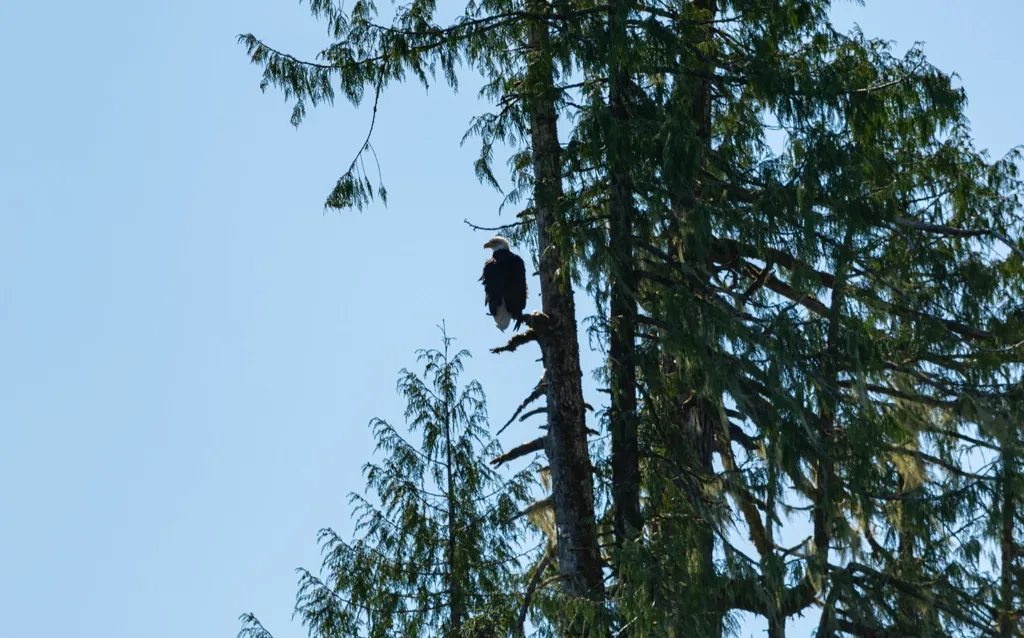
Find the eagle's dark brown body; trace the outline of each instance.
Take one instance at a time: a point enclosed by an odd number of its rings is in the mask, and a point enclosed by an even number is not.
[[[516,320],[514,330],[518,330],[522,322],[528,291],[524,262],[519,256],[507,249],[494,250],[492,257],[486,261],[480,280],[485,288],[485,302],[499,329],[503,331],[507,328],[511,320]]]

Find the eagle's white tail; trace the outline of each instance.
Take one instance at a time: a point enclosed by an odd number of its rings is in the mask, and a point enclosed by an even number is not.
[[[511,316],[508,312],[503,301],[494,315],[495,322],[498,328],[503,332],[507,329],[511,321]]]

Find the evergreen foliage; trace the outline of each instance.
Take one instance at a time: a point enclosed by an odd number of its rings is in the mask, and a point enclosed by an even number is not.
[[[372,498],[351,494],[357,538],[349,543],[329,528],[318,533],[324,559],[320,575],[301,568],[295,612],[313,637],[358,636],[376,637],[462,636],[482,638],[505,635],[516,627],[519,609],[513,595],[518,591],[520,559],[528,554],[516,552],[523,527],[517,515],[528,495],[534,468],[528,468],[505,480],[485,462],[501,452],[488,430],[484,390],[476,380],[460,387],[459,380],[468,351],[452,351],[452,339],[443,333],[443,349],[419,351],[418,358],[424,365],[422,376],[403,369],[399,375],[398,392],[408,402],[405,412],[408,434],[418,434],[422,442],[413,445],[400,430],[378,417],[370,421],[379,451],[387,455],[380,463],[368,462],[363,469]],[[246,614],[241,637],[270,638],[254,616]]]
[[[499,142],[513,147],[511,205],[526,200],[508,235],[538,249],[545,308],[503,351],[537,339],[545,356],[545,381],[531,397],[547,396],[548,432],[526,451],[544,450],[551,465],[554,550],[520,576],[538,590],[517,602],[536,606],[540,633],[638,636],[721,636],[735,626],[735,611],[765,617],[771,637],[784,637],[786,619],[819,610],[818,636],[1021,636],[1024,631],[1024,515],[1021,461],[1024,342],[1024,217],[1019,150],[994,160],[972,146],[965,95],[951,76],[930,65],[919,46],[898,57],[887,42],[832,28],[827,0],[497,1],[472,2],[453,26],[436,25],[431,0],[400,6],[391,26],[377,25],[373,3],[359,0],[346,13],[328,0],[313,0],[311,9],[330,24],[332,41],[316,63],[301,62],[249,35],[240,37],[265,80],[294,100],[297,126],[307,105],[333,100],[336,89],[355,103],[412,73],[426,85],[438,70],[454,88],[460,63],[485,75],[483,95],[499,110],[475,119],[469,132],[482,140],[477,177],[498,187],[491,160]],[[592,334],[607,349],[609,455],[595,459],[598,490],[611,496],[609,507],[595,506],[578,473],[590,464],[582,427],[572,281],[599,303]],[[376,191],[358,156],[326,201],[330,208],[364,207]],[[559,144],[557,126],[569,123],[568,144]],[[422,619],[449,636],[440,617]],[[557,571],[559,588],[539,575]]]

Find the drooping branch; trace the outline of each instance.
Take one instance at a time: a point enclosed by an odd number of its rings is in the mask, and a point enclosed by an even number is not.
[[[917,393],[912,394],[904,391],[897,390],[893,388],[876,384],[864,384],[863,388],[869,392],[881,394],[894,398],[910,402],[918,403],[932,407],[950,409],[958,405],[959,401],[945,401]],[[836,381],[836,386],[844,388],[858,387],[859,384],[853,381],[844,380]]]
[[[851,562],[845,570],[852,574],[865,576],[868,580],[882,583],[934,606],[959,621],[972,627],[987,636],[997,636],[997,632],[988,626],[982,621],[969,615],[966,611],[969,607],[962,608],[955,605],[955,601],[945,600],[941,597],[932,596],[929,592],[912,583],[887,573],[881,572],[867,565],[857,562]]]
[[[805,262],[794,257],[785,251],[767,247],[754,247],[733,239],[716,237],[712,241],[710,250],[713,260],[719,263],[729,265],[742,257],[755,258],[767,262],[771,262],[792,271],[797,270],[814,276],[822,286],[831,288],[834,284],[835,279],[832,274],[817,270]]]
[[[949,330],[970,340],[990,340],[994,336],[988,331],[977,328],[952,320],[942,318],[917,310],[902,307],[879,298],[870,291],[850,286],[847,296],[869,304],[874,304],[899,316],[909,316],[921,320],[938,322]],[[829,315],[828,306],[809,294],[801,294],[788,284],[771,274],[764,283],[765,287],[819,315],[825,317]],[[733,262],[737,272],[751,278],[756,278],[762,274],[762,270],[743,259],[738,259]]]
[[[952,237],[966,238],[984,236],[988,236],[998,240],[1024,261],[1024,252],[1008,237],[1004,233],[991,229],[960,229],[943,225],[915,221],[903,218],[896,218],[895,223],[901,226]]]
[[[506,232],[514,228],[524,225],[526,221],[519,221],[494,227],[486,227],[477,225],[470,222],[466,218],[462,221],[475,231],[500,232]]]
[[[991,482],[995,481],[997,477],[983,475],[967,471],[960,467],[942,459],[916,449],[908,449],[893,445],[884,448],[889,452],[911,457],[934,465],[941,468],[950,473],[961,477],[981,481],[987,481]]]
[[[822,287],[835,288],[835,276],[819,270],[781,250],[768,248],[756,248],[731,239],[714,238],[709,255],[713,261],[755,281],[765,273],[742,257],[747,256],[765,260],[792,270],[797,270],[812,275]],[[994,337],[989,331],[964,324],[956,321],[934,316],[921,311],[903,307],[878,298],[873,292],[849,285],[847,295],[866,303],[876,305],[897,315],[910,316],[921,320],[938,322],[949,330],[970,340],[990,340]],[[821,316],[828,316],[828,307],[815,297],[797,291],[790,285],[773,275],[764,282],[765,287]],[[649,253],[678,268],[685,268],[666,253],[652,246],[643,246]],[[691,270],[685,270],[682,274],[690,281],[696,274]]]

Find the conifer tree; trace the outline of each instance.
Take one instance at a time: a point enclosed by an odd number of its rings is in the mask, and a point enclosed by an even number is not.
[[[510,231],[537,247],[544,310],[505,350],[538,340],[546,375],[529,400],[547,396],[548,433],[516,453],[546,450],[550,466],[562,593],[599,600],[605,595],[597,540],[607,521],[616,541],[606,618],[615,631],[637,636],[721,636],[736,609],[765,617],[771,637],[785,636],[786,619],[819,608],[819,635],[1013,635],[1019,626],[1021,485],[1020,367],[1024,360],[1024,248],[1017,151],[993,162],[971,143],[963,92],[917,48],[898,58],[886,42],[836,31],[828,21],[828,0],[644,0],[470,3],[465,16],[448,28],[433,23],[433,3],[421,0],[400,8],[392,27],[375,25],[372,5],[361,1],[344,15],[326,0],[313,0],[313,11],[331,22],[334,41],[317,64],[304,63],[245,36],[252,61],[264,67],[264,80],[296,99],[295,122],[310,104],[333,98],[333,81],[354,101],[411,71],[425,81],[436,63],[453,84],[460,60],[485,73],[486,95],[501,108],[476,120],[471,130],[483,140],[477,176],[497,186],[490,162],[496,142],[517,144],[510,202],[531,199]],[[572,283],[582,284],[598,301],[597,335],[608,350],[610,461],[611,512],[595,511],[585,436]],[[374,191],[356,161],[327,200],[330,207],[364,206]],[[811,534],[794,538],[789,518],[803,516]],[[558,117],[567,115],[569,144],[559,145]],[[964,467],[971,454],[989,455],[981,471]],[[751,555],[736,545],[739,536],[754,547]],[[562,632],[584,633],[570,622]]]
[[[823,632],[920,631],[931,622],[933,631],[983,632],[993,624],[970,582],[981,576],[976,564],[960,569],[938,547],[957,527],[975,517],[983,500],[979,485],[961,486],[941,473],[958,474],[956,444],[979,419],[958,405],[964,394],[992,399],[992,377],[1009,374],[1020,364],[1021,324],[1012,311],[1020,302],[1020,205],[1015,153],[991,164],[969,145],[961,93],[915,49],[903,60],[891,56],[885,43],[835,32],[826,21],[827,2],[719,3],[722,19],[696,1],[648,27],[646,55],[662,54],[638,80],[651,88],[637,101],[660,110],[661,128],[632,137],[633,153],[658,159],[646,180],[636,179],[652,236],[640,239],[645,353],[645,410],[648,457],[647,487],[661,498],[672,497],[663,477],[677,475],[679,494],[690,476],[703,498],[649,501],[646,517],[661,529],[664,519],[695,521],[694,507],[721,540],[720,587],[703,590],[728,608],[752,611],[768,618],[770,635],[783,636],[785,619],[824,599]],[[798,504],[811,510],[812,537],[794,549],[776,543],[779,511]],[[678,631],[702,614],[696,600],[653,606],[644,625],[663,625],[678,611]],[[649,581],[655,599],[687,583],[701,561],[682,560],[676,570]],[[759,554],[751,560],[726,540],[734,511]],[[878,524],[903,548],[890,563],[884,543],[867,550]],[[775,121],[786,137],[782,154],[766,145],[767,122]],[[907,500],[925,484],[936,503],[888,507],[886,502]],[[687,554],[651,544],[652,562]],[[907,610],[926,601],[933,619],[917,621]],[[959,400],[935,401],[936,386],[959,390]],[[706,121],[701,86],[708,80],[714,89]],[[681,419],[665,408],[675,397],[689,408]],[[663,364],[667,355],[684,376],[677,384]],[[725,473],[710,472],[710,446],[723,463]],[[902,512],[902,520],[879,521],[878,511]],[[677,525],[668,539],[693,538]],[[943,450],[942,458],[927,455],[933,445]],[[685,430],[705,433],[695,441]],[[995,321],[1002,334],[985,328]]]
[[[503,0],[470,4],[464,17],[448,28],[433,23],[434,2],[419,0],[398,8],[393,27],[374,24],[375,7],[364,0],[345,13],[329,0],[311,0],[312,13],[327,20],[335,43],[321,52],[323,62],[307,63],[272,49],[252,35],[240,36],[253,62],[264,67],[263,86],[276,85],[295,100],[293,124],[300,123],[307,105],[334,99],[334,81],[351,101],[358,103],[368,87],[378,100],[385,85],[413,71],[425,84],[438,65],[451,85],[457,85],[456,64],[463,61],[483,71],[489,82],[487,89],[503,96],[502,113],[480,120],[475,128],[484,140],[483,153],[476,169],[482,179],[495,183],[489,164],[491,143],[506,138],[529,139],[530,150],[521,154],[519,180],[531,185],[532,206],[526,212],[538,252],[542,310],[526,320],[530,328],[499,350],[511,351],[532,340],[539,343],[545,367],[541,389],[547,401],[548,427],[544,437],[521,449],[528,451],[544,448],[551,472],[551,505],[555,517],[557,563],[563,593],[579,602],[591,619],[597,611],[586,602],[603,600],[604,581],[598,544],[591,461],[588,448],[571,269],[572,231],[563,191],[557,117],[562,90],[555,81],[571,69],[573,35],[551,30],[551,22],[567,22],[602,10],[598,7],[553,7],[538,0],[520,4]],[[327,199],[327,206],[338,208],[363,207],[375,196],[371,180],[362,173],[358,155]],[[592,620],[572,627],[592,626]],[[382,184],[376,194],[386,197]],[[587,633],[579,628],[566,631]]]
[[[520,591],[518,546],[523,530],[518,513],[528,497],[534,468],[527,468],[505,481],[485,461],[501,452],[488,430],[484,391],[476,380],[460,387],[459,380],[468,351],[452,351],[452,339],[443,333],[443,348],[419,351],[418,358],[424,365],[422,376],[402,369],[397,388],[407,403],[405,414],[409,434],[418,434],[422,442],[414,445],[405,433],[381,418],[370,421],[379,450],[387,457],[363,467],[372,498],[351,494],[358,537],[350,543],[330,529],[320,530],[319,539],[325,556],[320,575],[301,568],[295,612],[314,638],[365,636],[381,638],[442,636],[483,638],[509,635],[517,626],[520,604],[514,593]],[[269,634],[252,614],[244,616],[241,637],[269,638]]]

